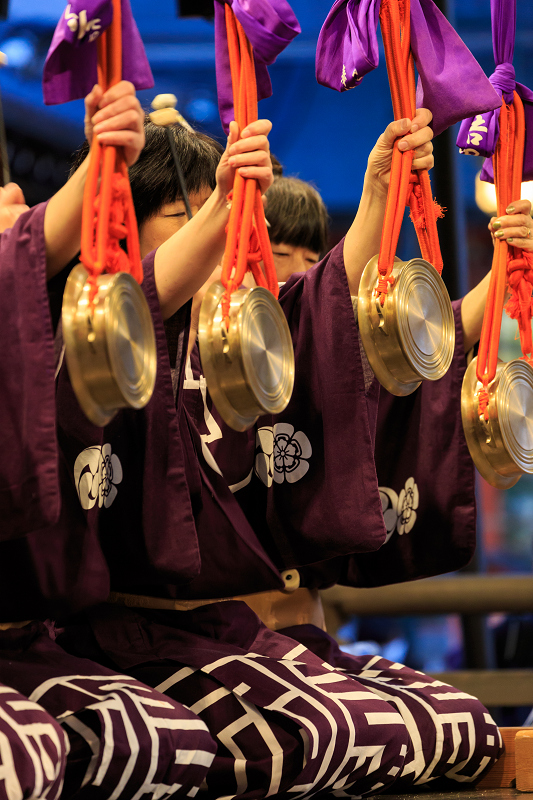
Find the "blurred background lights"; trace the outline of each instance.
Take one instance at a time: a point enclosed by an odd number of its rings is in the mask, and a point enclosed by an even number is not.
[[[186,113],[185,116],[199,122],[209,123],[214,121],[218,116],[218,106],[212,99],[205,97],[196,97],[188,102],[185,109]]]
[[[31,63],[35,56],[35,46],[33,41],[23,36],[14,36],[5,40],[1,43],[0,48],[6,56],[9,67],[16,69],[23,69]]]
[[[490,217],[495,216],[497,212],[497,207],[495,190],[494,185],[481,180],[481,171],[476,174],[475,181],[475,198],[477,206],[486,214]],[[521,198],[530,200],[533,205],[533,181],[529,181],[521,184]]]

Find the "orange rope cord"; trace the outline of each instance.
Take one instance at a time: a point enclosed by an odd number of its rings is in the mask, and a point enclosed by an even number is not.
[[[81,237],[81,260],[89,273],[88,280],[91,286],[90,300],[93,304],[98,292],[97,277],[104,272],[114,273],[121,271],[128,272],[141,284],[143,277],[137,226],[127,168],[121,148],[109,145],[101,145],[94,136],[90,152],[88,173],[84,190]],[[103,33],[98,41],[98,83],[104,92],[122,79],[122,41],[121,0],[113,0],[113,20],[109,28]],[[121,248],[120,241],[127,240],[127,253]]]
[[[236,171],[231,203],[221,280],[225,288],[221,303],[226,326],[229,326],[229,311],[231,294],[240,287],[247,271],[252,273],[257,284],[269,289],[277,298],[279,290],[265,218],[260,189],[257,180],[245,178]],[[225,15],[234,104],[235,118],[241,133],[251,122],[258,120],[256,81],[252,47],[230,6],[225,5]],[[264,266],[264,275],[259,263],[262,259]]]
[[[380,277],[376,291],[383,306],[388,289],[394,282],[392,272],[405,206],[409,204],[423,258],[432,263],[440,274],[442,270],[442,260],[435,219],[442,215],[442,209],[434,202],[427,170],[412,170],[414,151],[400,152],[395,142],[393,152],[388,193],[378,261],[378,270]],[[412,119],[416,112],[416,92],[413,57],[410,46],[410,0],[382,0],[380,15],[381,26],[395,120],[406,118]]]
[[[478,414],[488,420],[488,385],[495,377],[497,365],[501,323],[506,291],[511,295],[505,307],[510,317],[517,320],[523,357],[527,362],[532,362],[533,348],[531,325],[532,314],[533,256],[509,245],[505,239],[495,238],[491,275],[480,340],[476,375],[482,386],[479,395]],[[493,160],[498,216],[503,216],[511,202],[520,196],[521,190],[525,137],[525,125],[523,104],[518,94],[514,92],[513,104],[508,106],[503,99],[500,115],[500,133]]]

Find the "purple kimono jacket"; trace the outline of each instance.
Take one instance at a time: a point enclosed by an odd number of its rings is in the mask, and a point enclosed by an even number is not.
[[[59,450],[59,474],[62,504],[59,520],[39,532],[0,545],[0,621],[7,621],[64,616],[105,600],[109,592],[109,569],[117,580],[150,580],[154,575],[178,585],[190,581],[199,571],[199,552],[184,465],[185,454],[181,445],[173,398],[167,345],[152,268],[146,264],[143,288],[152,314],[157,342],[158,371],[157,388],[149,404],[142,411],[122,410],[104,429],[92,425],[81,411],[71,386],[65,361],[60,361],[56,385],[57,438]],[[187,320],[184,312],[176,323],[180,329],[186,328]],[[38,397],[37,393],[28,388],[28,397]]]
[[[58,520],[60,508],[59,471],[55,423],[54,350],[46,287],[46,258],[44,236],[44,221],[45,205],[40,205],[21,216],[14,226],[0,235],[0,340],[2,344],[0,359],[0,493],[0,542],[42,529]]]
[[[460,417],[460,387],[465,366],[458,305],[456,311],[458,330],[455,360],[447,376],[438,383],[426,383],[410,398],[395,398],[382,391],[375,379],[365,386],[364,364],[346,276],[342,241],[324,260],[303,275],[293,275],[280,291],[280,301],[291,329],[296,361],[296,383],[288,408],[276,417],[262,417],[248,433],[236,433],[225,425],[213,408],[206,388],[196,347],[185,370],[183,412],[194,443],[200,472],[208,473],[212,495],[223,501],[228,517],[248,525],[279,570],[298,567],[307,586],[324,586],[337,581],[355,585],[370,585],[405,580],[459,568],[470,558],[474,545],[475,515],[473,468],[462,432]],[[207,516],[202,520],[196,516],[202,563],[201,577],[177,592],[167,587],[172,596],[201,598],[230,596],[250,592],[249,582],[240,579],[247,556],[234,535],[227,539],[228,569],[221,582],[218,572],[214,590],[212,586],[213,564],[221,559],[216,543],[221,533]],[[257,572],[252,592],[271,589]]]

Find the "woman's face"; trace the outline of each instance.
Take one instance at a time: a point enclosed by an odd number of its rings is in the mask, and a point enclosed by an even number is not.
[[[188,220],[183,199],[164,205],[157,214],[145,221],[140,228],[139,233],[141,252],[141,258],[160,246],[185,225]],[[193,217],[212,193],[211,187],[207,187],[197,193],[189,195],[189,200]]]
[[[302,247],[298,247],[287,244],[278,244],[272,243],[272,248],[277,277],[279,282],[285,282],[293,272],[304,272],[319,261],[319,254]]]

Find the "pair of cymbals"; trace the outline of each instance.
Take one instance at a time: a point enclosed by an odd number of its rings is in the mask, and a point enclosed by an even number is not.
[[[62,320],[66,359],[72,386],[82,409],[91,422],[99,426],[107,425],[120,408],[129,407],[140,409],[146,405],[152,395],[155,384],[157,358],[154,332],[150,312],[143,292],[132,276],[123,272],[100,275],[97,280],[98,292],[92,304],[90,300],[90,285],[87,281],[88,272],[80,263],[70,273],[63,297]]]
[[[449,296],[442,278],[430,263],[418,257],[406,262],[395,259],[392,275],[395,282],[387,293],[383,307],[376,290],[380,276],[378,270],[378,255],[369,261],[361,277],[357,306],[358,321],[361,339],[369,362],[380,383],[391,393],[398,396],[408,395],[417,389],[422,380],[438,380],[443,377],[451,365],[455,344],[455,329],[453,312]]]
[[[461,401],[463,427],[471,456],[480,474],[493,486],[500,489],[507,489],[516,484],[522,474],[533,474],[533,368],[524,360],[516,359],[506,363],[499,360],[494,380],[488,385],[488,420],[479,414],[479,392],[483,388],[476,375],[477,357],[470,364],[464,376]]]
[[[294,383],[294,355],[289,327],[279,303],[270,291],[261,287],[239,289],[231,294],[228,327],[223,317],[221,302],[225,289],[222,283],[218,281],[210,286],[202,302],[199,321],[199,343],[202,366],[211,397],[222,418],[233,430],[242,431],[249,429],[261,415],[280,413],[289,403]]]

